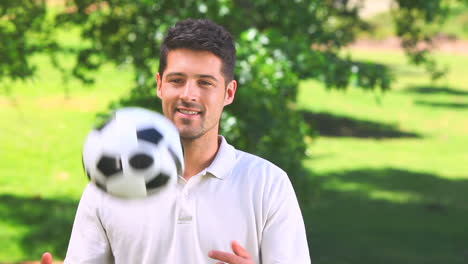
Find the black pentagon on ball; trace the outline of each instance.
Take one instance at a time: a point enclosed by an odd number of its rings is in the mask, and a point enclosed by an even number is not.
[[[119,157],[115,157],[103,155],[99,160],[97,167],[100,172],[107,177],[111,176],[119,172],[122,172],[122,163],[120,158]]]
[[[147,154],[143,153],[139,153],[132,156],[129,161],[130,166],[134,168],[135,169],[146,169],[150,167],[153,163],[154,161],[153,157],[152,157]]]
[[[147,129],[138,130],[137,133],[137,137],[140,141],[141,140],[147,141],[156,145],[161,141],[162,137],[163,137],[161,133],[154,128],[149,128]]]
[[[153,179],[147,183],[146,184],[147,189],[152,189],[160,187],[165,185],[169,180],[170,176],[163,173],[160,173]]]

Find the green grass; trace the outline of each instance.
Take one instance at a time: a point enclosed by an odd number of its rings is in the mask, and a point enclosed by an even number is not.
[[[304,187],[310,192],[301,194],[303,207],[314,263],[466,263],[468,249],[466,225],[468,218],[468,176],[467,172],[468,122],[468,77],[465,73],[468,66],[468,57],[439,55],[437,60],[451,67],[451,73],[438,83],[430,83],[427,75],[421,70],[407,65],[405,57],[399,53],[360,52],[355,50],[351,52],[355,58],[381,62],[392,66],[398,78],[391,91],[383,95],[352,88],[344,92],[328,91],[317,81],[304,81],[301,85],[298,105],[304,115],[323,135],[311,141],[308,148],[309,157],[304,163],[310,172],[310,185]],[[64,256],[77,203],[82,190],[87,181],[81,167],[81,146],[86,134],[95,121],[97,113],[105,111],[109,103],[127,93],[132,84],[132,72],[124,67],[119,69],[107,64],[97,75],[96,85],[87,88],[74,80],[65,85],[61,81],[59,73],[52,69],[46,58],[39,56],[35,58],[41,66],[35,81],[2,83],[3,88],[10,86],[11,94],[1,93],[0,98],[0,164],[0,263],[39,259],[42,252],[50,250],[60,259]]]
[[[50,250],[59,258],[64,257],[77,202],[87,181],[81,165],[81,147],[87,133],[95,122],[97,113],[106,111],[110,102],[126,94],[132,85],[132,72],[124,67],[117,69],[110,65],[105,65],[96,76],[96,85],[88,87],[75,80],[63,85],[59,72],[51,67],[47,57],[38,56],[34,59],[41,66],[34,80],[23,82],[3,82],[0,97],[0,117],[2,121],[0,127],[0,219],[0,262],[9,261],[38,260],[44,251]]]
[[[299,106],[308,121],[323,133],[309,145],[309,159],[304,163],[313,176],[312,184],[319,186],[312,188],[310,206],[305,209],[313,255],[318,263],[466,263],[468,259],[468,232],[466,226],[468,219],[468,172],[468,136],[468,76],[463,73],[468,66],[468,57],[439,55],[438,60],[450,66],[452,71],[440,83],[432,84],[422,70],[405,65],[403,54],[395,52],[370,52],[352,51],[353,57],[390,64],[398,77],[393,89],[384,95],[377,95],[352,88],[345,92],[326,90],[321,83],[314,81],[303,82],[299,93]]]

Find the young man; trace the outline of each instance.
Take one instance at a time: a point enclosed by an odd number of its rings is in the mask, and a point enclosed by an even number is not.
[[[310,259],[303,220],[294,191],[286,173],[271,163],[256,156],[237,150],[218,134],[220,117],[224,107],[233,102],[237,86],[233,76],[235,60],[235,47],[232,37],[224,28],[207,20],[193,20],[189,19],[178,23],[168,31],[161,48],[159,71],[156,75],[157,95],[161,99],[164,115],[173,122],[179,131],[184,151],[185,170],[178,180],[177,190],[161,196],[138,200],[121,200],[107,195],[91,184],[86,187],[77,212],[65,263],[181,263],[185,264],[218,263],[242,264],[261,263],[310,264]],[[46,252],[41,263],[50,263],[52,257]]]

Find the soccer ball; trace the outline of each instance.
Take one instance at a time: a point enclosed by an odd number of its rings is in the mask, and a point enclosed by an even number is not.
[[[112,117],[102,126],[92,130],[86,138],[83,149],[83,165],[89,179],[101,189],[112,195],[124,198],[142,198],[154,193],[170,185],[175,185],[177,177],[183,170],[183,154],[178,132],[174,125],[162,115],[142,108],[131,107],[117,110]]]

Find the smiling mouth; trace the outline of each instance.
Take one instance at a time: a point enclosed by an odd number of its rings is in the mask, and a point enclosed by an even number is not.
[[[201,113],[201,112],[189,110],[179,109],[176,110],[176,111],[185,115],[197,115]]]

